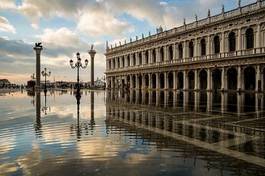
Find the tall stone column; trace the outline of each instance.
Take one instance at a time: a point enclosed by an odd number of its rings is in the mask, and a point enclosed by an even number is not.
[[[148,88],[151,89],[152,87],[152,74],[150,73],[148,74],[149,80]]]
[[[184,41],[183,48],[183,59],[185,60],[186,59],[188,55],[187,54],[187,43],[188,42]]]
[[[225,34],[223,31],[221,34],[221,53],[222,55],[225,51]]]
[[[91,87],[94,87],[94,59],[96,52],[93,47],[93,46],[92,44],[90,51],[88,52],[91,58]]]
[[[174,43],[172,44],[173,54],[173,60],[176,60],[177,57],[176,52],[176,44]]]
[[[221,85],[221,90],[226,91],[227,89],[227,73],[225,68],[222,68],[222,71],[221,80],[222,78],[221,82],[222,80]]]
[[[237,87],[238,91],[244,90],[242,88],[242,79],[241,66],[238,66],[237,71]]]
[[[212,73],[210,68],[208,68],[207,71],[207,90],[210,91],[212,90]]]
[[[196,70],[198,69],[194,70],[194,81],[195,85],[194,86],[194,90],[199,90],[199,89],[198,85],[199,87],[198,81],[199,79],[198,74],[198,70]]]
[[[33,49],[35,50],[36,54],[36,82],[35,89],[38,90],[40,89],[40,82],[41,76],[40,72],[41,68],[41,63],[40,58],[41,52],[43,48],[41,44],[42,43],[35,43],[35,47]]]
[[[176,90],[177,88],[177,82],[176,75],[176,71],[174,71],[173,74],[173,89]]]
[[[183,86],[183,90],[188,90],[188,77],[186,69],[184,72],[183,70],[183,79],[184,83]]]
[[[212,111],[212,92],[207,92],[207,111],[210,112]]]
[[[260,65],[257,65],[256,68],[256,91],[259,92],[261,91],[261,78]]]
[[[160,89],[159,78],[159,73],[156,73],[156,89]]]
[[[211,41],[211,37],[209,36],[207,36],[207,40],[206,51],[206,55],[211,55],[211,45],[212,47]]]
[[[164,88],[165,89],[167,90],[168,88],[168,83],[169,85],[168,81],[169,83],[168,77],[168,73],[166,71],[164,74],[164,82],[165,80],[164,85],[165,83]]]
[[[255,48],[260,48],[261,44],[261,27],[259,23],[257,26],[257,32],[256,37],[255,41],[256,39],[256,44]]]
[[[237,51],[240,52],[242,52],[240,50],[242,49],[241,45],[242,47],[241,33],[241,28],[238,29],[237,40]]]

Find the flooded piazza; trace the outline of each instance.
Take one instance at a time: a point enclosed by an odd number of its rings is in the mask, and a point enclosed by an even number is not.
[[[265,130],[264,115],[265,99],[263,94],[210,92],[166,91],[89,91],[83,90],[80,102],[76,99],[74,92],[66,90],[64,91],[52,91],[45,93],[31,93],[26,91],[5,93],[0,94],[0,110],[1,114],[0,125],[0,175],[134,175],[190,175],[194,176],[207,175],[213,176],[248,175],[265,175]]]

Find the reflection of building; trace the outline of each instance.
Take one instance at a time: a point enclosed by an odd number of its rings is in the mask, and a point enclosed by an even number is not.
[[[257,2],[243,7],[240,6],[236,9],[226,12],[223,10],[221,14],[213,16],[209,13],[207,18],[190,23],[164,32],[160,31],[156,34],[119,46],[112,48],[107,47],[106,56],[106,63],[107,69],[106,73],[107,79],[107,87],[112,88],[125,87],[135,89],[147,88],[158,89],[209,90],[214,90],[218,89],[223,90],[265,90],[264,78],[265,68],[264,64],[265,60],[265,21],[264,17],[265,9],[265,1],[257,0]]]
[[[179,92],[155,91],[151,92],[141,91],[133,91],[127,94],[122,92],[112,91],[107,93],[106,116],[107,127],[112,125],[117,128],[134,129],[136,134],[141,136],[146,143],[146,139],[154,140],[151,136],[161,135],[160,141],[164,139],[167,142],[173,139],[178,143],[185,143],[187,149],[187,143],[207,151],[208,152],[195,152],[199,159],[207,154],[206,160],[219,161],[226,161],[221,166],[227,165],[228,168],[222,167],[224,170],[228,169],[230,164],[239,162],[239,160],[264,167],[265,161],[263,157],[264,150],[262,148],[265,134],[263,130],[264,126],[255,124],[259,123],[263,120],[258,118],[263,107],[263,97],[259,97],[255,94],[222,93],[213,97],[211,92],[191,92]],[[217,153],[229,158],[220,160],[215,157]],[[229,170],[235,170],[233,168],[250,169],[233,165]],[[238,162],[228,163],[232,158],[237,159]],[[209,150],[214,152],[215,156],[209,155]],[[144,131],[150,135],[143,135]],[[240,113],[240,117],[234,114]],[[250,147],[251,153],[247,152]],[[150,105],[150,101],[155,103]],[[253,160],[248,159],[253,157]]]

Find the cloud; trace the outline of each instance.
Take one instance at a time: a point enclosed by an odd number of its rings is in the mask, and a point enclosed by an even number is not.
[[[0,9],[12,9],[16,8],[16,6],[14,0],[1,0],[0,7]]]
[[[8,32],[15,33],[16,33],[16,31],[14,27],[13,27],[5,17],[0,16],[0,31]]]

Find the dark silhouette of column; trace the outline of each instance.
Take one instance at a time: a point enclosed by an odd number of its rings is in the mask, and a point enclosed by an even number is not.
[[[91,86],[93,89],[94,85],[94,59],[96,52],[93,47],[93,46],[92,44],[90,51],[88,52],[91,58]]]
[[[37,89],[35,90],[40,89],[40,75],[41,77],[40,73],[41,75],[40,71],[41,67],[40,65],[41,65],[40,57],[42,49],[43,49],[41,45],[43,44],[39,43],[35,43],[35,47],[33,49],[35,50],[36,54],[36,82],[35,87]]]
[[[35,127],[35,131],[37,136],[41,137],[41,126],[42,128],[41,121],[41,98],[40,91],[36,91],[36,97],[35,95],[36,99],[36,105],[35,103],[36,107],[36,118]]]
[[[91,102],[91,121],[90,122],[92,132],[93,131],[95,123],[94,114],[94,93],[95,92],[91,91],[91,100],[90,98]]]

